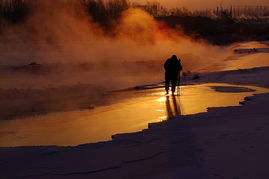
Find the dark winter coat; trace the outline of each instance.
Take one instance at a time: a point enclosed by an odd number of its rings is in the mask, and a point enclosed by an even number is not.
[[[165,73],[166,78],[175,79],[177,79],[179,76],[181,70],[183,69],[181,64],[179,60],[176,58],[169,58],[165,63],[164,65]]]

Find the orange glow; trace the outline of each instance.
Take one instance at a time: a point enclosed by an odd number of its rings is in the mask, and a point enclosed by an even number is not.
[[[103,141],[111,139],[111,135],[121,133],[127,133],[139,131],[147,128],[149,123],[159,122],[180,114],[185,115],[198,113],[207,111],[207,107],[238,106],[245,96],[250,96],[256,93],[260,93],[269,92],[268,89],[257,87],[248,87],[257,91],[255,92],[227,93],[213,91],[209,86],[230,86],[227,84],[207,84],[205,85],[181,86],[181,96],[174,96],[162,97],[163,89],[156,89],[141,91],[136,96],[108,106],[97,107],[96,109],[88,111],[77,111],[61,113],[57,113],[20,120],[4,121],[0,121],[0,131],[1,135],[0,146],[51,145],[76,145],[84,143]],[[136,91],[131,92],[135,93]]]

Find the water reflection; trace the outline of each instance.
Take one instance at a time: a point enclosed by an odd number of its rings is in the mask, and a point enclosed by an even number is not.
[[[256,90],[256,92],[251,91],[236,93],[231,92],[227,93],[214,91],[210,86],[232,86],[228,84],[203,84],[203,85],[181,86],[181,96],[164,96],[164,89],[160,88],[154,89],[128,91],[120,97],[123,99],[119,102],[112,101],[117,97],[112,97],[110,105],[97,107],[93,110],[75,111],[38,116],[20,120],[0,121],[0,146],[18,146],[41,145],[76,145],[84,143],[89,143],[110,140],[112,135],[120,133],[125,133],[136,132],[147,128],[148,124],[170,119],[176,115],[186,115],[204,112],[210,107],[215,107],[234,106],[239,105],[239,101],[243,101],[244,97],[259,93],[269,92],[268,89],[257,87],[247,87]]]
[[[181,115],[180,103],[179,99],[180,100],[179,98],[181,97],[173,95],[171,96],[166,96],[166,106],[167,116],[167,120],[172,119],[174,116]]]

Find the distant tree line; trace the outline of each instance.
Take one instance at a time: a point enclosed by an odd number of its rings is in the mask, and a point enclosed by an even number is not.
[[[210,9],[198,10],[191,11],[186,8],[182,7],[178,7],[170,9],[163,6],[157,2],[148,2],[143,5],[136,3],[129,3],[128,0],[80,0],[85,7],[90,17],[95,21],[100,23],[106,27],[113,25],[120,17],[123,11],[129,8],[133,7],[142,9],[146,11],[150,14],[155,17],[165,17],[169,16],[184,17],[188,16],[197,17],[206,17],[210,18],[219,19],[227,18],[237,20],[255,20],[259,19],[262,20],[269,19],[269,6],[233,6],[226,8],[220,6],[214,9]],[[0,20],[3,20],[9,23],[18,23],[24,21],[28,16],[31,12],[33,2],[38,2],[35,0],[0,0]]]
[[[31,9],[30,3],[29,3],[25,0],[0,0],[0,21],[5,21],[5,22],[14,24],[15,23],[19,23],[24,21],[30,13],[30,7]]]
[[[212,18],[227,19],[231,19],[237,22],[255,23],[256,22],[265,23],[269,23],[269,6],[230,6],[229,8],[225,8],[221,6],[216,7],[218,8],[213,9],[199,10],[200,11],[197,10],[193,12],[193,16],[199,16]]]
[[[122,12],[129,8],[139,8],[144,10],[156,18],[156,20],[164,22],[174,29],[180,25],[186,34],[194,36],[194,38],[204,38],[215,44],[226,44],[247,39],[250,40],[258,40],[269,39],[268,30],[269,32],[269,7],[265,6],[233,6],[226,8],[220,6],[214,9],[195,10],[191,11],[183,7],[177,7],[169,9],[156,2],[149,2],[143,5],[136,3],[131,3],[126,0],[73,0],[76,1],[80,1],[85,9],[84,9],[89,16],[90,20],[100,24],[108,34],[113,33],[113,29],[121,18]],[[0,33],[1,31],[1,27],[6,24],[12,24],[23,23],[31,14],[35,7],[33,4],[42,0],[0,0]]]
[[[83,5],[86,7],[87,12],[92,19],[92,20],[101,24],[106,28],[109,28],[114,25],[121,16],[122,12],[130,8],[130,4],[125,0],[111,0],[107,1],[99,0],[82,0]]]
[[[191,11],[184,7],[177,7],[170,9],[168,9],[161,5],[160,3],[156,2],[149,2],[145,5],[133,4],[133,7],[141,8],[143,9],[155,17],[166,17],[170,16],[181,17],[206,17],[214,19],[230,19],[236,21],[241,21],[250,22],[250,23],[255,20],[257,21],[259,20],[262,22],[269,23],[269,6],[231,6],[227,8],[222,7],[224,6],[219,6],[214,9],[209,9],[197,10]]]

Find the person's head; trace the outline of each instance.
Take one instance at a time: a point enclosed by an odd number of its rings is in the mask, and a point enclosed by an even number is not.
[[[175,59],[180,61],[180,60],[176,55],[172,55],[171,59]]]

